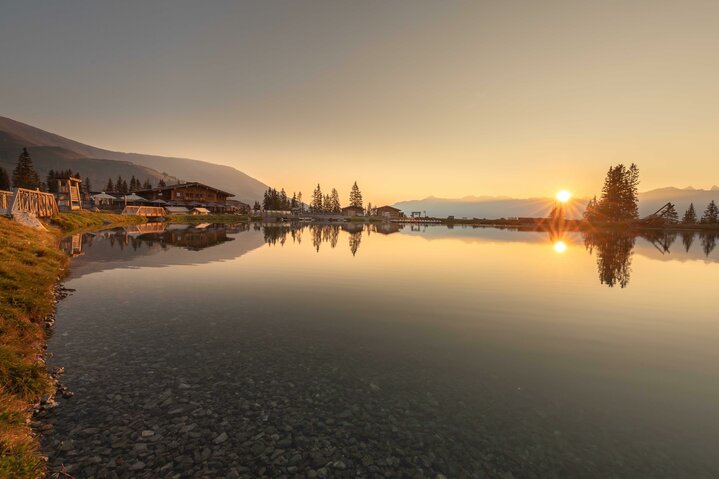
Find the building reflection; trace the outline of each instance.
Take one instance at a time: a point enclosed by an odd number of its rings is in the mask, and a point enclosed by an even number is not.
[[[60,242],[61,249],[72,258],[83,254],[83,250],[99,239],[106,240],[111,247],[122,250],[126,248],[137,250],[143,247],[158,247],[165,249],[171,246],[197,251],[233,240],[229,235],[250,229],[248,224],[241,224],[230,227],[219,225],[202,224],[196,225],[180,225],[160,223],[148,223],[98,232],[88,233],[80,233],[63,238]]]

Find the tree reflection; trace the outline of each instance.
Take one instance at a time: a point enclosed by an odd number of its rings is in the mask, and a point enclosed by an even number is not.
[[[703,251],[706,257],[707,257],[712,253],[715,248],[717,243],[717,239],[719,238],[719,234],[712,232],[702,232],[700,235],[700,239]]]
[[[350,249],[352,253],[353,256],[355,256],[360,244],[362,235],[362,231],[361,230],[359,231],[351,232],[350,234],[349,241]]]
[[[687,253],[689,252],[694,241],[695,235],[696,234],[692,231],[686,231],[682,232],[682,242]]]
[[[598,271],[600,282],[610,287],[618,285],[622,288],[626,287],[630,280],[632,255],[635,244],[635,236],[624,232],[608,231],[593,231],[584,233],[585,245],[590,254],[596,251]]]

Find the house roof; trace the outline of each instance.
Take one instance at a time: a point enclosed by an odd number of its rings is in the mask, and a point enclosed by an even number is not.
[[[204,213],[209,213],[209,210],[206,208],[200,207],[196,207],[192,210]]]
[[[391,210],[399,212],[401,212],[401,210],[397,208],[391,206],[385,205],[386,206],[378,207],[377,210]]]
[[[169,206],[164,208],[169,212],[188,212],[189,210],[188,208],[180,206]]]
[[[190,182],[186,183],[172,185],[168,185],[164,187],[159,187],[137,191],[137,193],[144,193],[164,191],[176,189],[180,189],[190,187],[201,187],[213,190],[217,192],[231,197],[236,196],[230,193],[207,185],[197,182]]]

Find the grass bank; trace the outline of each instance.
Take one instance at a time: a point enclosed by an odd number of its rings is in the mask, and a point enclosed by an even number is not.
[[[0,478],[33,479],[43,476],[45,465],[37,439],[31,428],[32,410],[44,394],[53,394],[53,383],[44,364],[43,353],[47,333],[44,320],[54,313],[55,303],[54,287],[66,274],[69,258],[57,248],[58,240],[63,234],[75,231],[145,222],[146,218],[83,211],[59,214],[52,219],[47,232],[35,230],[0,216]]]
[[[166,217],[165,221],[170,223],[198,224],[202,223],[231,224],[243,222],[247,222],[250,218],[248,216],[244,216],[228,214],[215,214],[211,215],[173,215]]]

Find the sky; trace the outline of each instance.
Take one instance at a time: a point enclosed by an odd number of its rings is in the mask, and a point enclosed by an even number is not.
[[[309,195],[317,183],[346,197],[354,180],[374,204],[434,196],[503,195],[522,198],[552,195],[564,188],[581,197],[598,193],[609,164],[637,162],[640,166],[643,190],[666,186],[710,187],[719,180],[719,1],[518,1],[388,0],[126,1],[0,1],[0,114],[100,148],[198,159],[233,166],[273,186]]]

